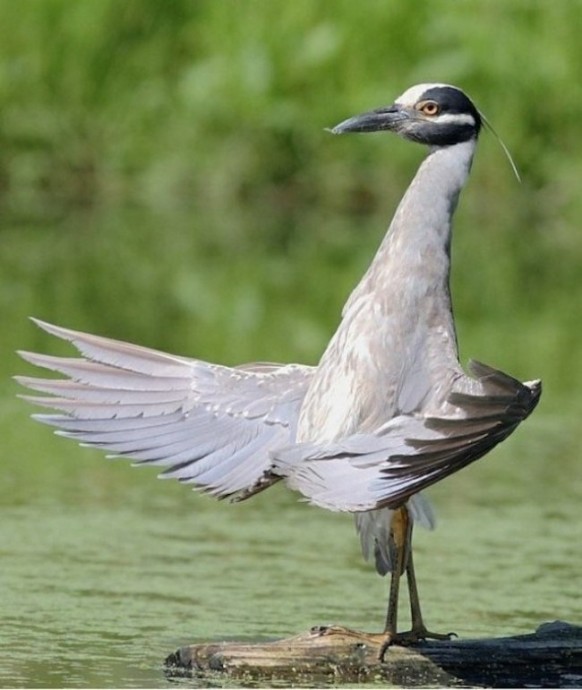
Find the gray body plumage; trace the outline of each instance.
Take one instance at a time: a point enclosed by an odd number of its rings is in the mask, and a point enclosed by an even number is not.
[[[50,396],[28,396],[30,401],[57,410],[56,414],[35,415],[38,420],[57,427],[60,433],[118,456],[168,468],[160,475],[192,484],[218,497],[246,498],[282,479],[312,503],[328,509],[354,512],[365,557],[375,557],[378,572],[389,571],[389,511],[407,504],[412,518],[430,527],[433,522],[432,510],[419,491],[482,456],[509,434],[533,410],[540,394],[539,381],[523,384],[494,369],[475,363],[470,377],[460,367],[449,289],[451,219],[461,190],[469,173],[479,131],[449,145],[454,115],[466,131],[470,116],[450,109],[441,116],[440,145],[434,145],[415,176],[370,267],[346,303],[339,326],[317,366],[257,364],[228,368],[37,322],[50,333],[71,342],[82,356],[76,359],[21,353],[31,363],[64,374],[65,380],[19,377],[20,383]],[[406,92],[392,108],[372,112],[404,119],[401,110],[445,85],[421,85]],[[397,133],[430,145],[421,127]],[[367,131],[368,121],[354,118],[345,125],[353,131]]]

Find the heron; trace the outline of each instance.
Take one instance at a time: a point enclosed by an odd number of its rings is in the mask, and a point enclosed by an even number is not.
[[[63,357],[20,351],[25,360],[65,378],[16,377],[19,382],[38,394],[22,396],[52,412],[33,415],[37,420],[57,428],[56,433],[144,465],[162,466],[161,478],[172,478],[219,498],[243,501],[281,481],[317,507],[353,513],[364,557],[373,561],[380,576],[391,574],[381,656],[391,644],[447,638],[452,634],[430,633],[423,620],[413,562],[412,533],[415,522],[431,528],[435,517],[423,490],[482,457],[513,432],[534,409],[542,392],[539,379],[523,383],[491,366],[471,360],[467,374],[460,363],[449,283],[452,220],[460,193],[467,180],[484,119],[460,87],[428,82],[410,87],[392,103],[345,120],[331,130],[333,134],[390,132],[429,148],[397,209],[387,232],[365,274],[346,301],[338,326],[317,365],[253,363],[230,367],[163,352],[34,320],[46,332],[71,343],[81,356]],[[406,575],[412,628],[397,630],[400,581]]]

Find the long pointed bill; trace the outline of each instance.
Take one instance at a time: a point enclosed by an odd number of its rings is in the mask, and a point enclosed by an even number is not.
[[[334,134],[341,134],[355,132],[359,132],[363,133],[397,129],[400,124],[409,118],[408,113],[398,103],[387,107],[381,108],[358,115],[348,119],[342,122],[329,131]]]

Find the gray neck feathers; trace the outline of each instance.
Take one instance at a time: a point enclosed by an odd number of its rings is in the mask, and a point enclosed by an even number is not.
[[[477,140],[472,139],[456,145],[433,149],[422,163],[399,205],[386,235],[367,272],[350,297],[344,309],[344,316],[359,298],[369,298],[373,292],[386,295],[394,290],[399,292],[414,283],[414,292],[448,292],[451,222],[460,192],[467,180]]]
[[[437,240],[447,246],[450,242],[451,220],[457,204],[459,195],[468,178],[477,140],[471,140],[452,146],[433,149],[421,164],[417,173],[398,207],[386,237],[381,248],[388,242],[391,236],[401,238],[413,247],[422,247],[426,241],[433,243]]]

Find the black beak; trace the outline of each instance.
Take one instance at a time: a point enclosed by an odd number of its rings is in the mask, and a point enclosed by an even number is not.
[[[360,132],[364,133],[381,131],[386,130],[393,131],[398,129],[400,124],[410,118],[407,112],[400,104],[393,104],[393,105],[381,108],[358,115],[348,119],[340,123],[330,130],[332,134],[340,134],[354,132]]]

